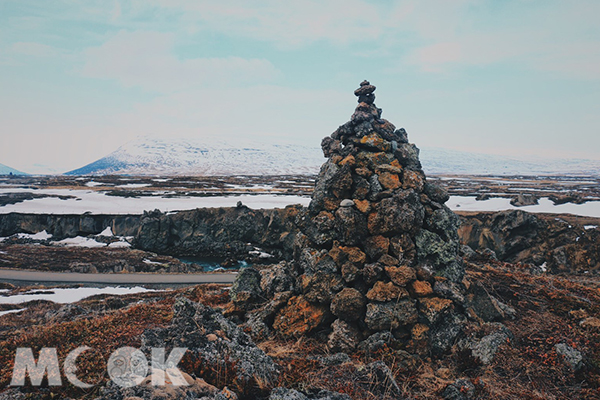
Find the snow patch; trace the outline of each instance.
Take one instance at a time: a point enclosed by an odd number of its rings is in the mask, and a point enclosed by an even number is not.
[[[131,247],[131,244],[127,242],[123,241],[118,241],[120,242],[114,242],[109,244],[108,247],[111,248],[127,248]]]
[[[52,236],[52,235],[47,233],[45,229],[42,231],[35,234],[29,234],[21,233],[17,234],[17,237],[22,239],[43,240],[47,240],[53,237]]]
[[[598,225],[585,225],[584,228],[586,230],[590,230],[599,228],[598,227]]]
[[[141,183],[130,183],[128,184],[124,184],[116,186],[118,188],[138,188],[147,187],[151,186],[151,184]]]
[[[109,237],[113,237],[114,235],[110,227],[106,227],[98,236]]]
[[[0,316],[1,316],[14,313],[18,313],[27,309],[15,309],[17,310],[0,311]]]
[[[148,265],[163,265],[164,263],[154,261],[146,259],[145,258],[142,262]]]
[[[74,288],[54,288],[50,290],[46,290],[42,293],[38,290],[34,290],[12,296],[0,297],[0,304],[18,304],[35,300],[46,300],[61,304],[72,303],[76,302],[88,297],[101,294],[116,295],[123,295],[157,291],[151,289],[147,289],[143,287],[135,286],[137,287],[115,287],[93,288],[88,287]]]
[[[106,247],[106,243],[100,243],[93,239],[79,236],[76,237],[64,239],[60,241],[55,242],[55,244],[62,245],[69,247],[80,247],[91,248]]]
[[[90,187],[92,187],[103,186],[104,184],[100,182],[90,181],[86,183],[85,186]]]

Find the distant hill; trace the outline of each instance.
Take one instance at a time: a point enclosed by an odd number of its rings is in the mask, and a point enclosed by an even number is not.
[[[185,139],[163,139],[144,137],[130,142],[104,157],[81,168],[68,172],[67,175],[101,175],[112,174],[137,175],[288,175],[316,174],[325,160],[319,148],[287,144],[270,144],[223,140],[207,144],[201,140]]]
[[[600,176],[600,160],[578,159],[523,158],[467,152],[437,148],[422,148],[421,153],[421,162],[426,173],[431,174],[496,175],[581,175]]]
[[[238,141],[222,141],[207,143],[201,140],[185,139],[164,139],[148,137],[142,137],[123,145],[110,154],[83,167],[66,173],[70,175],[216,175],[289,175],[316,174],[325,160],[319,147],[285,144],[246,143]],[[600,175],[600,161],[575,159],[528,159],[457,151],[439,148],[422,148],[421,159],[425,172],[429,174],[502,175],[542,175],[567,174]]]
[[[11,173],[14,175],[28,175],[25,173],[7,166],[3,164],[0,164],[0,175],[10,175]]]

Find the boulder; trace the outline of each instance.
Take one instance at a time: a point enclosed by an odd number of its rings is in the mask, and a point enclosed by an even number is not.
[[[309,333],[324,322],[327,316],[327,309],[323,306],[316,305],[309,302],[302,296],[297,296],[290,299],[287,305],[281,309],[275,317],[273,324],[273,328],[281,335],[285,338],[299,338]]]
[[[357,290],[353,288],[345,288],[335,295],[331,303],[331,312],[340,319],[351,322],[358,320],[363,316],[365,312],[366,302],[364,296]]]

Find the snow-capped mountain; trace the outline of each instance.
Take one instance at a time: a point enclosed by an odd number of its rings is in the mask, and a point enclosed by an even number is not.
[[[3,164],[0,164],[0,175],[8,175],[12,173],[14,175],[26,175],[26,174],[20,171],[7,166]]]
[[[325,160],[319,147],[288,144],[244,143],[239,141],[221,141],[210,143],[199,140],[173,138],[169,139],[142,137],[123,145],[113,153],[81,168],[68,172],[69,175],[105,175],[109,174],[132,175],[298,175],[317,174],[321,165]],[[503,175],[600,175],[600,161],[594,160],[566,159],[523,159],[512,157],[474,153],[438,148],[422,148],[421,153],[421,161],[426,174]]]
[[[210,143],[200,140],[175,138],[167,139],[148,137],[142,137],[125,144],[109,155],[83,167],[66,173],[70,175],[102,175],[111,174],[134,175],[286,175],[304,175],[317,173],[320,166],[325,160],[320,149],[306,146],[289,144],[270,144],[255,142],[228,141],[222,140]]]
[[[523,158],[467,152],[438,148],[422,148],[421,153],[421,162],[426,173],[431,174],[486,175],[581,175],[600,176],[600,160],[578,159]]]

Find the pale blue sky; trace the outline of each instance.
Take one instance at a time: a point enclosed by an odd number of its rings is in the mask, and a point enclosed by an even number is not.
[[[356,101],[352,92],[364,78],[378,86],[376,103],[396,126],[406,128],[412,141],[419,146],[521,156],[600,158],[600,24],[600,1],[506,0],[373,1],[351,0],[315,1],[179,0],[0,0],[0,163],[29,172],[62,172],[87,164],[139,135],[219,138],[254,137],[258,140],[316,144],[351,116]]]

